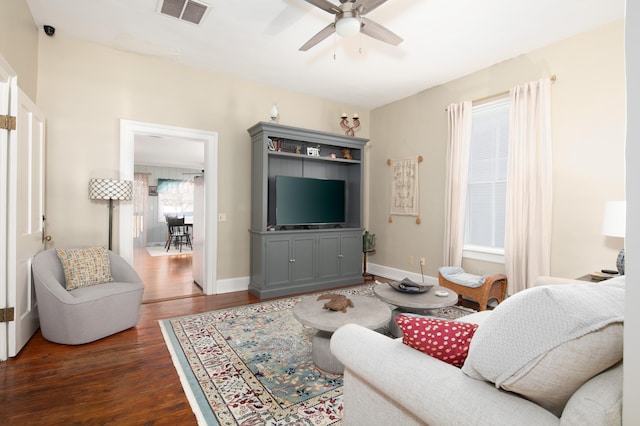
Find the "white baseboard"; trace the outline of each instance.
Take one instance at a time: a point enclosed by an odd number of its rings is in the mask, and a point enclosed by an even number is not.
[[[403,270],[367,262],[367,272],[374,275],[377,275],[394,280],[401,280],[405,278],[408,278],[415,282],[419,283],[423,283],[423,278],[421,274]],[[424,283],[437,285],[438,281],[437,277],[425,275],[424,277]]]
[[[248,290],[250,279],[247,275],[246,277],[242,277],[225,279],[217,280],[216,284],[217,294]]]

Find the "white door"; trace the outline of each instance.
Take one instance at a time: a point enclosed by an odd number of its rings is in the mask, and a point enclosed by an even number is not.
[[[5,129],[0,129],[0,182],[3,182],[0,186],[0,309],[5,309],[7,305],[7,217],[8,210],[7,207],[7,190],[8,188],[6,184],[8,175],[8,158],[9,130]],[[10,88],[15,79],[15,76],[0,56],[0,116],[9,116]],[[8,343],[7,336],[8,327],[5,322],[0,325],[0,360],[6,360],[8,356]]]
[[[3,218],[6,224],[6,232],[3,243],[4,252],[3,261],[6,267],[5,281],[1,290],[6,296],[4,307],[13,308],[13,319],[1,324],[2,332],[0,346],[0,355],[3,359],[17,355],[39,326],[36,300],[31,278],[31,257],[44,248],[45,136],[45,122],[44,115],[26,95],[17,86],[15,77],[9,84],[9,114],[16,117],[16,130],[2,130],[7,141],[3,169],[7,178]]]
[[[205,212],[205,197],[204,176],[194,176],[194,183],[193,219],[193,226],[192,245],[193,249],[192,254],[192,269],[194,282],[204,289],[204,273],[205,251],[205,246],[204,242],[206,217]]]

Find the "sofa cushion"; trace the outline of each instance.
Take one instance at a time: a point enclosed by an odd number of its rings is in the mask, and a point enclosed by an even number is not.
[[[62,264],[65,277],[65,289],[70,290],[102,283],[114,281],[111,272],[109,255],[107,250],[103,247],[95,247],[91,248],[84,248],[56,249],[56,252]]]
[[[474,324],[427,317],[400,315],[395,319],[403,334],[403,343],[426,354],[458,367],[462,366],[467,356],[471,340],[478,326]]]
[[[566,405],[562,413],[562,426],[577,425],[622,425],[623,373],[623,362],[619,363],[589,380],[574,393]]]
[[[497,387],[521,394],[559,416],[572,394],[589,379],[613,365],[622,359],[624,308],[624,286],[597,284],[580,284],[530,288],[514,295],[499,304],[478,329],[470,346],[468,355],[462,371],[472,377],[493,382]]]

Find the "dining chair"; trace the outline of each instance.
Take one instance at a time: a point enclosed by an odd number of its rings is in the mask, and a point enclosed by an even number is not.
[[[180,252],[182,252],[183,243],[192,249],[192,245],[190,235],[184,222],[184,217],[179,218],[177,217],[167,217],[168,235],[167,241],[165,245],[166,251],[170,251],[169,250],[172,244],[179,249]]]

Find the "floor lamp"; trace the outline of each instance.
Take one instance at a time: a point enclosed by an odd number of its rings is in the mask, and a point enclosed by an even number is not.
[[[112,250],[112,233],[113,211],[113,200],[119,200],[124,201],[132,199],[133,189],[132,181],[109,179],[95,178],[90,180],[89,185],[89,199],[96,200],[109,200],[109,231],[108,249]]]

